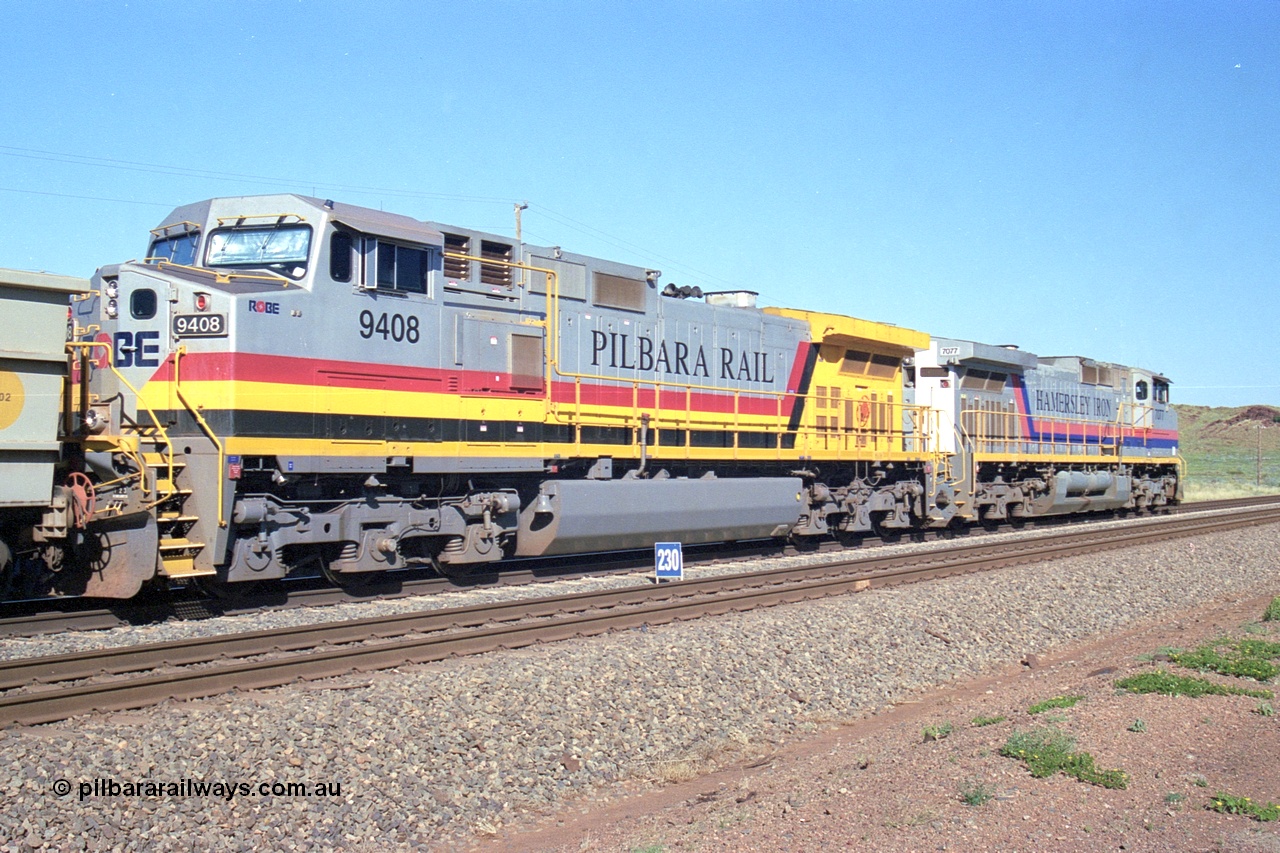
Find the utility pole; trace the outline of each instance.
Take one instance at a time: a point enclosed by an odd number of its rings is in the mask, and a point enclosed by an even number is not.
[[[1262,437],[1263,424],[1260,420],[1257,425],[1257,452],[1256,475],[1256,485],[1261,488],[1262,482]]]

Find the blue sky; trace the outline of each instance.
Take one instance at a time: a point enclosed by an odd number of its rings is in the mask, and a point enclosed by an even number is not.
[[[759,290],[763,303],[826,310],[992,343],[1014,343],[1043,355],[1078,354],[1165,371],[1178,401],[1210,405],[1280,402],[1280,2],[674,2],[618,3],[38,2],[15,0],[0,7],[0,265],[88,276],[96,266],[142,255],[150,228],[174,205],[213,196],[292,191],[513,234],[512,203],[526,200],[525,239],[656,268],[678,283]]]

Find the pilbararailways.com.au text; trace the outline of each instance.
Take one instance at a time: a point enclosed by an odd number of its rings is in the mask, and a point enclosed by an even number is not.
[[[175,781],[144,779],[121,782],[110,778],[79,781],[74,786],[69,780],[57,779],[51,787],[57,796],[67,796],[74,788],[80,801],[92,798],[125,798],[146,799],[210,797],[230,801],[238,797],[266,796],[285,797],[341,797],[341,783],[336,781],[298,782],[273,781],[267,782],[209,781],[190,779]]]

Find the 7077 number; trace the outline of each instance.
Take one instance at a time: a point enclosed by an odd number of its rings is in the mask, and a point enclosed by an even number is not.
[[[360,334],[363,339],[370,339],[375,335],[381,336],[383,340],[416,344],[420,339],[419,317],[412,315],[403,315],[396,313],[382,313],[376,316],[370,310],[364,310],[359,314]]]

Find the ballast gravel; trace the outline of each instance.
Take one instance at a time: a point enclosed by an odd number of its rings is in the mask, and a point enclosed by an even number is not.
[[[70,720],[52,725],[0,731],[0,753],[9,771],[0,783],[6,805],[0,816],[0,850],[328,850],[463,849],[524,813],[550,811],[589,791],[599,798],[647,780],[677,779],[714,758],[762,749],[899,702],[914,693],[1091,636],[1118,630],[1230,596],[1280,594],[1280,524],[921,584],[380,673]],[[12,656],[64,652],[85,639],[69,636],[0,643],[0,652]],[[90,642],[109,645],[170,639],[159,625],[144,636],[100,631]],[[222,632],[278,624],[259,617]],[[472,602],[445,595],[445,606]]]

